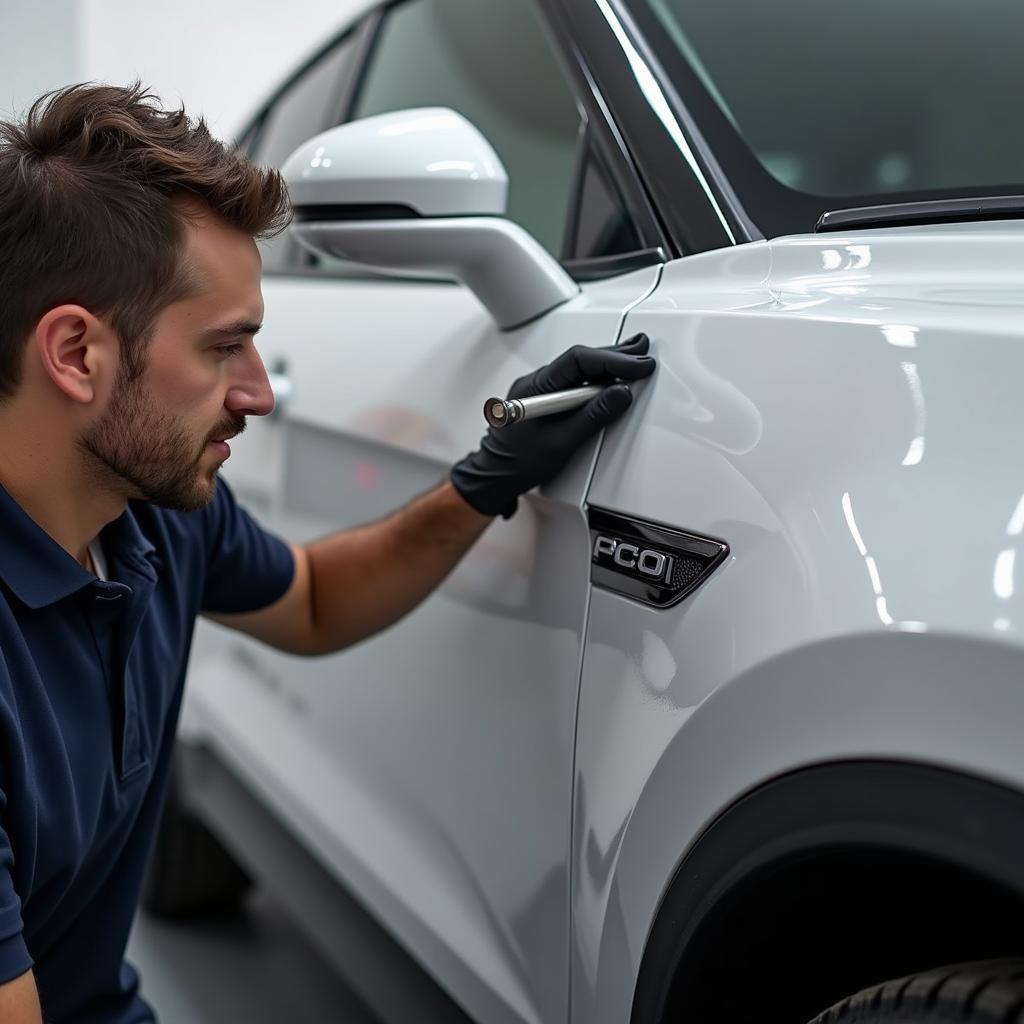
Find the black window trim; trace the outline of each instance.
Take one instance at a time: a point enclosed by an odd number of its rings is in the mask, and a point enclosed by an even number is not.
[[[251,157],[262,130],[266,115],[266,107],[260,109],[259,113],[251,117],[233,139],[233,145],[247,157]]]
[[[596,149],[603,165],[607,170],[643,245],[640,252],[653,248],[671,252],[671,240],[664,231],[641,181],[641,177],[588,62],[573,34],[558,0],[533,0],[552,39],[553,46],[571,80],[584,123],[587,139]],[[571,196],[569,215],[575,225],[578,218],[586,153],[585,149],[581,152]],[[571,260],[575,266],[581,267],[588,260]],[[607,258],[597,257],[599,263]]]
[[[394,5],[390,3],[372,8],[364,13],[358,29],[360,34],[347,75],[343,83],[340,96],[331,121],[327,127],[333,127],[345,123],[350,120],[352,110],[363,82],[365,72],[379,39],[381,26],[385,15],[385,8]]]
[[[597,281],[618,276],[646,267],[664,264],[667,259],[665,251],[662,247],[657,246],[604,256],[562,260],[563,267],[576,282],[581,283]]]
[[[579,284],[616,276],[643,267],[666,262],[664,242],[659,233],[652,229],[646,238],[632,218],[615,180],[610,183],[631,220],[642,243],[639,247],[608,255],[580,257],[575,255],[583,205],[583,190],[590,161],[595,158],[601,162],[602,169],[610,175],[599,148],[586,110],[581,108],[581,121],[571,188],[560,259],[561,266]]]
[[[365,45],[359,54],[358,66],[354,69],[350,91],[336,124],[345,124],[349,122],[365,83],[368,70],[375,57],[383,36],[383,25],[393,9],[409,1],[407,0],[383,0],[366,15],[372,22],[368,28]]]
[[[563,228],[563,235],[559,260],[563,265],[573,257],[582,209],[582,192],[585,180],[591,141],[591,134],[586,112],[580,109],[581,120],[578,127],[575,156],[570,188],[570,198]]]
[[[667,240],[666,248],[672,258],[762,239],[764,235],[748,215],[698,127],[639,32],[620,0],[607,0],[635,49],[657,80],[668,101],[715,202],[670,135],[638,83],[621,46],[594,0],[542,0],[562,37],[572,40],[575,51],[590,54],[589,64],[597,92],[608,107],[608,121],[621,136],[623,149],[629,156]],[[729,226],[727,231],[714,207],[716,202]]]
[[[343,105],[349,102],[354,71],[362,62],[375,11],[370,11],[345,26],[311,54],[300,66],[287,76],[237,134],[236,145],[252,133],[245,150],[249,157],[258,150],[262,140],[262,135],[271,110],[295,84],[320,61],[351,38],[357,40],[352,60],[340,70],[334,91],[339,97],[339,102],[332,113],[322,121],[318,131],[325,130],[338,122],[335,118],[348,108]]]

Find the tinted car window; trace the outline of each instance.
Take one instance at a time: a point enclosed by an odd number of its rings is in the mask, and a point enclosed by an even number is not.
[[[570,247],[570,256],[575,259],[594,258],[622,254],[642,248],[643,244],[625,209],[617,189],[592,146],[588,150],[580,188],[578,218],[575,235]]]
[[[300,144],[335,122],[338,114],[339,92],[343,73],[352,56],[354,38],[351,34],[311,66],[276,100],[268,113],[256,144],[254,161],[261,165],[280,167],[286,159]]]
[[[529,0],[408,0],[388,13],[351,115],[356,118],[407,108],[444,105],[460,112],[486,136],[501,158],[509,177],[508,216],[530,231],[554,256],[560,256],[572,181],[580,118],[573,95]]]
[[[246,127],[241,136],[236,139],[235,146],[241,153],[248,157],[252,157],[255,144],[262,122],[262,117],[255,120]]]
[[[316,61],[285,89],[267,112],[256,137],[251,158],[256,164],[279,168],[291,153],[306,140],[336,123],[339,114],[340,90],[344,75],[354,53],[355,37],[352,33]],[[289,232],[259,242],[265,270],[271,271],[308,264],[307,254]]]

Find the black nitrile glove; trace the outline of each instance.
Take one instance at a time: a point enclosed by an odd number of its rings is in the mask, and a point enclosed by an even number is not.
[[[451,475],[452,484],[470,505],[486,515],[502,514],[507,519],[516,511],[518,496],[554,478],[578,448],[621,415],[632,403],[630,388],[616,380],[633,381],[650,376],[657,363],[648,355],[649,339],[642,333],[614,346],[601,348],[576,345],[545,366],[513,383],[507,397],[519,399],[587,385],[613,385],[577,410],[524,421],[499,429],[490,428],[481,441],[481,447],[454,465]]]

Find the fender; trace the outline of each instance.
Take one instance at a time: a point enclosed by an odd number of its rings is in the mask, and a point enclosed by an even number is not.
[[[618,1024],[628,1017],[647,937],[677,866],[708,826],[744,795],[780,776],[829,761],[902,761],[960,772],[1024,791],[1018,726],[1024,714],[1024,592],[1018,569],[1024,537],[1024,501],[1018,476],[1024,353],[1019,336],[1021,225],[993,223],[789,238],[687,257],[667,264],[656,292],[628,314],[625,330],[649,335],[660,365],[622,425],[607,433],[587,496],[589,506],[728,545],[728,555],[698,590],[672,608],[643,606],[631,594],[613,593],[594,574],[580,687],[573,823],[573,1017],[575,1024]]]
[[[1024,896],[1024,862],[1019,855],[1024,839],[1024,795],[1019,791],[943,769],[895,762],[853,762],[812,767],[771,781],[736,802],[710,825],[682,862],[663,900],[647,942],[633,1003],[632,1024],[655,1024],[660,1020],[669,988],[709,913],[757,871],[825,847],[852,846],[922,853],[996,881]]]
[[[963,637],[906,633],[881,633],[841,637],[789,652],[757,666],[719,688],[689,714],[678,709],[671,734],[659,737],[650,724],[655,713],[616,707],[621,735],[601,739],[588,723],[586,682],[577,769],[573,910],[574,948],[574,1020],[601,1023],[628,1019],[644,951],[673,879],[712,824],[745,796],[772,779],[831,762],[902,762],[980,778],[1024,794],[1024,760],[1020,753],[1019,724],[1024,718],[1024,659],[1016,646]],[[633,765],[607,747],[612,742],[634,751]],[[608,806],[621,796],[622,819],[609,818]],[[602,762],[618,766],[614,778],[599,768]],[[592,614],[597,613],[603,595],[595,593]],[[607,693],[596,693],[595,704],[607,703]],[[635,787],[639,792],[631,808],[625,806]],[[618,615],[623,601],[609,595]],[[776,830],[780,849],[789,841]]]

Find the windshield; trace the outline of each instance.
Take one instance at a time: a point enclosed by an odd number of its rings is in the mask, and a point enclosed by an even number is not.
[[[810,230],[825,209],[946,197],[1024,193],[1024,2],[1012,0],[632,0],[634,13],[753,219],[768,235]]]

